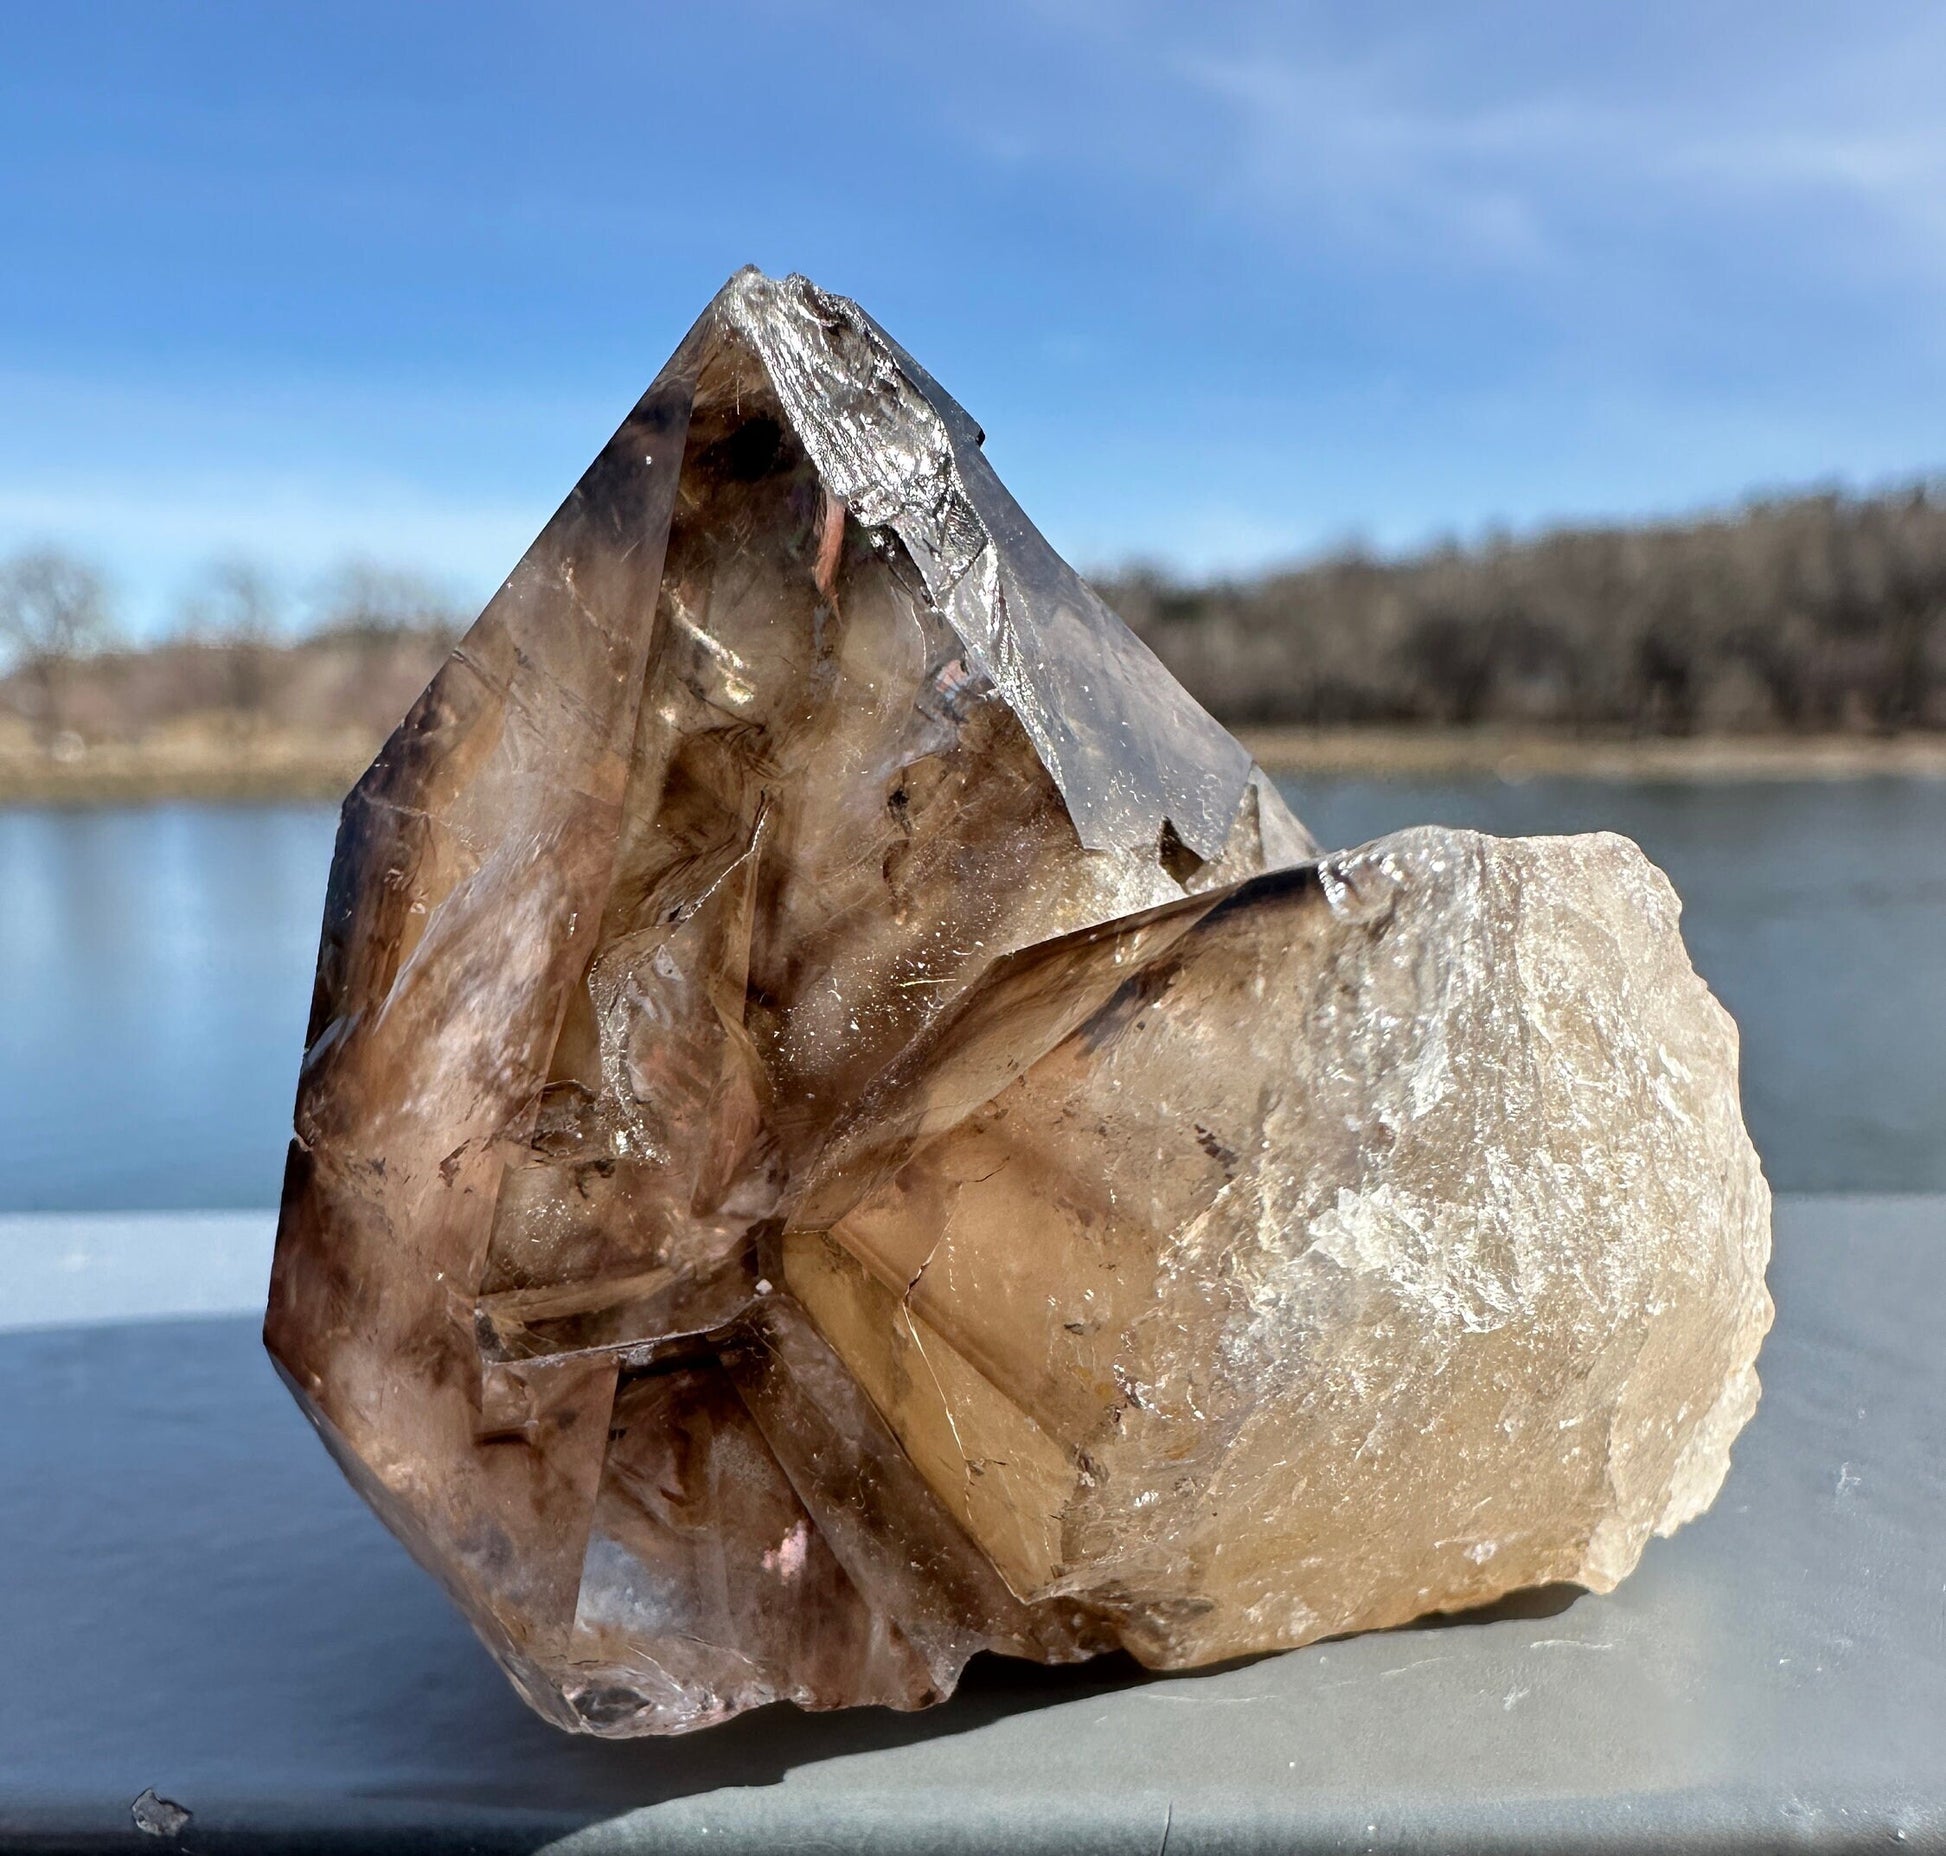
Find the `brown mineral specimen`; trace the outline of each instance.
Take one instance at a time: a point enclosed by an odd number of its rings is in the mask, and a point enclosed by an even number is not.
[[[772,1699],[917,1707],[946,1694],[974,1650],[1067,1660],[1118,1644],[1171,1667],[1473,1603],[1540,1579],[1612,1585],[1647,1540],[1707,1506],[1755,1397],[1768,1201],[1737,1111],[1734,1030],[1687,967],[1668,885],[1621,839],[1511,842],[1423,831],[1325,861],[1258,770],[1049,549],[995,479],[967,416],[851,303],[746,270],[725,287],[347,801],[333,870],[265,1338],[346,1474],[457,1599],[532,1705],[561,1725],[612,1735],[684,1730]]]
[[[1688,967],[1667,880],[1617,836],[1512,841],[1421,829],[1231,890],[1084,1023],[973,1111],[901,1156],[877,1150],[816,1184],[783,1241],[785,1283],[866,1390],[940,1498],[1022,1598],[1080,1600],[1147,1663],[1175,1667],[1472,1605],[1523,1585],[1566,1580],[1606,1591],[1633,1567],[1647,1541],[1707,1508],[1758,1393],[1752,1363],[1767,1325],[1768,1196],[1738,1113],[1735,1028]],[[1027,966],[1073,957],[1059,945],[1017,957]]]

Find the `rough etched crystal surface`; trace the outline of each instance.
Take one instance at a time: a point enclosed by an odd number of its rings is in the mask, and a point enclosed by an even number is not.
[[[1769,1202],[1737,1109],[1735,1031],[1688,967],[1667,882],[1619,838],[1513,841],[1425,830],[1325,858],[1262,774],[1045,544],[996,479],[965,414],[852,303],[746,270],[717,297],[347,801],[334,865],[265,1332],[272,1354],[348,1475],[461,1605],[529,1702],[560,1725],[606,1734],[682,1731],[764,1702],[927,1704],[980,1648],[1057,1661],[1120,1645],[1171,1668],[1476,1603],[1539,1580],[1612,1586],[1647,1541],[1707,1506],[1755,1399]]]

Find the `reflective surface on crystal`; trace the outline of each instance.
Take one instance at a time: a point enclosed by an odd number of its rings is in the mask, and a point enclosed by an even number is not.
[[[769,1700],[918,1707],[947,1693],[976,1649],[1062,1661],[1116,1645],[1175,1666],[1476,1601],[1534,1579],[1620,1577],[1650,1532],[1706,1505],[1753,1395],[1768,1204],[1736,1110],[1734,1032],[1687,968],[1667,887],[1622,840],[1505,843],[1427,832],[1325,862],[1265,778],[1043,542],[994,477],[966,415],[853,304],[745,271],[712,304],[346,802],[331,883],[266,1329],[273,1356],[353,1482],[458,1601],[530,1703],[561,1725],[607,1734],[683,1731]]]

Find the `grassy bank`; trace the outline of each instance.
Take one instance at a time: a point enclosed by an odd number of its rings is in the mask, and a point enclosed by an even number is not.
[[[381,739],[366,729],[237,728],[184,722],[132,741],[112,741],[83,746],[70,739],[53,753],[24,740],[0,738],[0,804],[112,804],[184,799],[221,801],[338,800],[373,758]]]
[[[1258,760],[1275,775],[1311,774],[1387,778],[1496,775],[1503,778],[1564,777],[1617,780],[1717,781],[1907,777],[1946,778],[1946,735],[1931,732],[1881,736],[1843,734],[1598,737],[1538,729],[1405,727],[1245,728],[1236,731]]]
[[[1556,776],[1625,780],[1845,779],[1880,776],[1946,778],[1946,736],[1931,734],[1873,737],[1852,735],[1578,738],[1536,729],[1372,728],[1240,730],[1253,755],[1275,774],[1379,778]],[[338,800],[375,755],[382,737],[367,728],[238,727],[226,721],[177,723],[133,741],[81,744],[71,739],[53,754],[20,733],[0,732],[0,804],[107,804],[189,799],[219,801]]]

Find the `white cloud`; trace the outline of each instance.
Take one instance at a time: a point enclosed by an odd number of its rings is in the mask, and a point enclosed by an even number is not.
[[[1619,227],[1636,262],[1656,263],[1655,235],[1687,228],[1732,247],[1768,245],[1777,263],[1813,254],[1835,215],[1848,250],[1876,238],[1884,263],[1946,275],[1946,126],[1936,96],[1946,61],[1946,14],[1932,8],[1795,9],[1754,3],[1720,9],[1533,9],[1365,8],[1212,3],[1187,15],[1170,10],[1028,5],[1037,28],[1068,55],[1050,82],[1073,82],[1063,147],[1070,162],[1132,172],[1170,189],[1189,212],[1244,219],[1294,254],[1327,263],[1334,241],[1346,255],[1417,266],[1597,272],[1609,266]]]
[[[1518,181],[1521,167],[1581,132],[1575,111],[1547,99],[1458,111],[1413,105],[1384,61],[1304,62],[1194,56],[1179,66],[1182,81],[1220,107],[1230,153],[1218,163],[1241,183],[1222,189],[1227,199],[1271,216],[1325,223],[1359,240],[1425,252],[1429,244],[1523,265],[1543,261],[1548,256],[1539,214]]]

